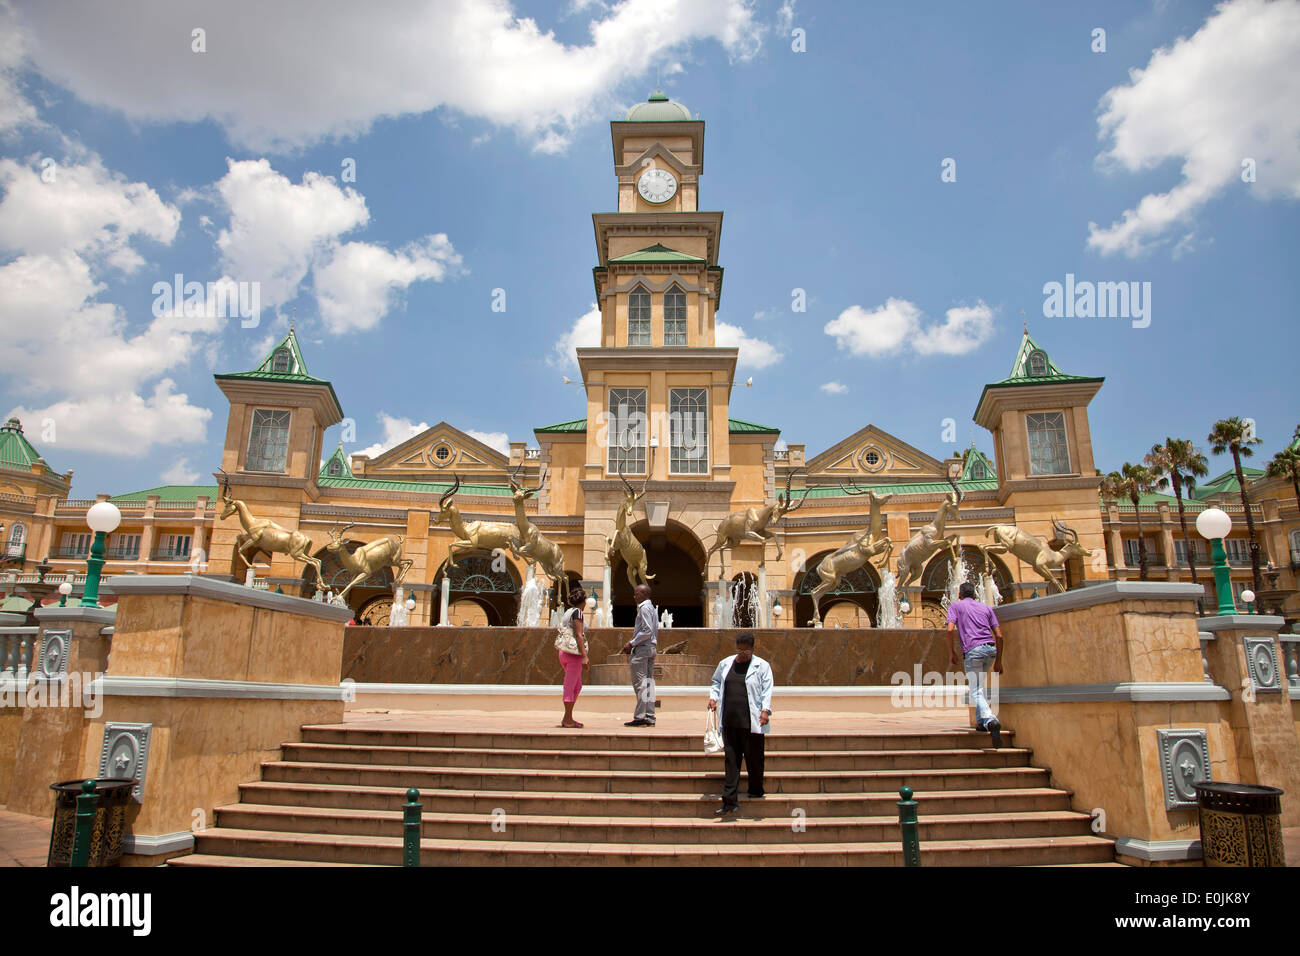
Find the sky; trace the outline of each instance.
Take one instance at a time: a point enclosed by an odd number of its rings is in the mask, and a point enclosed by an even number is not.
[[[1300,0],[1062,4],[659,0],[296,2],[0,3],[0,402],[57,471],[75,469],[73,497],[213,481],[229,410],[212,374],[253,368],[294,321],[310,374],[332,381],[349,421],[328,431],[325,447],[373,454],[442,419],[503,450],[510,439],[535,445],[532,428],[585,414],[572,346],[594,343],[592,213],[617,208],[608,123],[659,85],[707,122],[699,208],[724,211],[718,343],[741,348],[731,416],[774,426],[813,455],[870,423],[939,458],[991,438],[971,420],[983,385],[1008,375],[1024,325],[1063,371],[1107,379],[1089,408],[1096,465],[1110,471],[1169,436],[1204,442],[1214,420],[1235,415],[1255,421],[1261,466],[1300,423],[1296,365],[1300,268]],[[1052,306],[1051,284],[1124,283],[1132,300],[1110,299],[1105,317]],[[162,293],[179,276],[206,289],[189,309]]]

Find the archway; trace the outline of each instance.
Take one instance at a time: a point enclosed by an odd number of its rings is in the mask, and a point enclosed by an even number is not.
[[[388,613],[380,608],[377,599],[388,598],[388,607],[391,608],[394,580],[393,570],[388,566],[373,572],[348,592],[347,604],[360,624],[362,613],[375,624],[387,625]],[[358,572],[346,568],[337,552],[323,546],[313,556],[321,561],[321,576],[325,589],[337,595],[352,582]],[[302,597],[311,598],[317,593],[315,571],[310,565],[303,565],[300,577],[302,581]],[[351,552],[362,546],[364,542],[346,539],[342,544]]]
[[[433,580],[432,624],[440,624],[441,594],[443,576],[450,578],[449,611],[450,623],[459,624],[463,618],[457,618],[450,610],[462,601],[471,601],[483,611],[488,626],[514,625],[518,609],[518,594],[521,582],[513,565],[504,559],[497,561],[490,552],[480,551],[458,555],[456,567],[450,567],[445,560],[440,566]]]
[[[951,570],[951,563],[947,552],[940,552],[929,561],[921,577],[921,594],[924,627],[946,627],[946,609],[942,603],[948,589]],[[992,576],[999,592],[1001,604],[1011,603],[1015,596],[1013,581],[1006,567],[996,555],[987,555],[977,546],[961,545],[961,555],[969,574],[968,580],[976,583],[979,575],[987,570]]]
[[[834,604],[845,601],[851,602],[863,610],[873,625],[877,621],[879,577],[875,567],[868,562],[860,568],[843,577],[835,588],[821,599],[823,613]],[[827,555],[832,554],[834,550],[827,550],[813,556],[806,564],[806,569],[799,578],[795,590],[795,627],[807,627],[813,623],[814,607],[811,594],[813,589],[822,582],[816,568]]]
[[[695,535],[683,525],[669,519],[663,529],[650,530],[648,521],[642,520],[632,526],[631,531],[646,549],[653,601],[660,611],[668,610],[673,616],[673,627],[704,627],[704,548]],[[636,617],[632,586],[627,576],[626,564],[620,554],[612,566],[612,622],[614,626],[632,626]]]

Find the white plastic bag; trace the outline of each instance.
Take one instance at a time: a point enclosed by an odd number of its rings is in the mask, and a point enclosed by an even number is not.
[[[722,736],[717,725],[716,711],[710,709],[707,714],[706,725],[704,736],[704,751],[709,754],[723,752],[724,746]]]

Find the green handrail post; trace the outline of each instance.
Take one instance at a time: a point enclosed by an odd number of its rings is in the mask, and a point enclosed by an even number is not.
[[[82,792],[76,798],[77,804],[72,848],[70,862],[70,867],[88,867],[92,834],[99,798],[94,780],[87,780],[82,783]]]
[[[917,811],[918,803],[913,797],[913,790],[905,785],[898,790],[901,799],[897,802],[902,840],[904,865],[908,867],[919,867],[921,863],[919,841],[919,832]]]
[[[420,843],[422,823],[422,805],[419,801],[419,792],[417,788],[409,788],[406,792],[406,802],[403,807],[403,867],[419,867]]]

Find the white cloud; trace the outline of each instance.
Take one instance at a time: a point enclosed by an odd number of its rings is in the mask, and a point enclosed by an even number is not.
[[[177,459],[169,469],[161,474],[161,479],[165,484],[182,485],[188,485],[196,483],[200,474],[197,470],[193,470],[190,466],[188,458],[181,457]]]
[[[577,369],[575,349],[579,347],[598,347],[601,343],[601,313],[597,305],[593,302],[586,313],[576,319],[568,331],[557,340],[551,353],[547,358],[547,364],[556,368]]]
[[[90,156],[85,162],[58,164],[51,168],[53,182],[43,181],[41,157],[33,156],[27,166],[10,159],[0,159],[0,187],[5,193],[0,205],[0,249],[10,252],[55,255],[68,251],[132,273],[145,261],[130,243],[139,237],[170,245],[176,235],[182,215],[177,208],[165,202],[144,182],[131,183],[106,170],[97,156]]]
[[[779,362],[783,357],[782,353],[775,347],[766,341],[749,336],[742,327],[719,321],[715,321],[715,344],[719,347],[737,347],[739,351],[737,363],[738,367],[762,369]]]
[[[509,441],[507,433],[501,432],[486,432],[470,429],[465,429],[467,434],[505,455],[509,456]]]
[[[353,455],[363,455],[373,458],[393,447],[426,430],[431,426],[426,422],[414,423],[412,419],[389,415],[381,410],[377,416],[383,432],[383,437],[377,442],[365,448],[349,453]]]
[[[412,283],[427,280],[439,281],[460,271],[461,259],[444,233],[410,244],[395,254],[370,243],[353,242],[340,246],[326,260],[314,266],[313,279],[321,316],[330,331],[336,333],[372,328],[393,306],[397,297]]]
[[[610,116],[621,83],[642,77],[674,52],[699,41],[717,41],[735,61],[756,55],[763,30],[746,0],[624,0],[591,20],[586,45],[566,45],[529,18],[518,16],[508,0],[390,0],[379,16],[371,6],[346,0],[222,4],[205,7],[199,17],[191,5],[162,0],[143,0],[132,7],[131,29],[123,30],[120,10],[102,3],[33,4],[20,13],[30,60],[42,74],[89,104],[117,109],[134,122],[193,122],[208,118],[220,125],[235,144],[256,151],[295,149],[326,138],[364,133],[376,119],[422,113],[442,107],[513,130],[542,151],[562,150],[578,125]],[[199,24],[206,30],[206,53],[191,52],[191,31]]]
[[[1112,143],[1098,161],[1133,172],[1155,169],[1173,158],[1181,161],[1182,180],[1167,192],[1147,195],[1105,229],[1090,221],[1087,245],[1103,255],[1137,256],[1169,240],[1171,231],[1183,231],[1204,204],[1229,188],[1241,188],[1260,198],[1300,198],[1300,69],[1300,4],[1292,0],[1238,0],[1221,4],[1194,35],[1154,52],[1145,68],[1130,70],[1130,84],[1110,89],[1100,100],[1099,134]],[[1245,159],[1256,161],[1256,182],[1246,185],[1241,179]],[[1189,250],[1185,243],[1180,243],[1178,255]]]
[[[907,300],[889,298],[885,304],[871,310],[855,305],[848,307],[836,318],[824,325],[824,332],[834,338],[839,349],[855,356],[881,356],[895,354],[908,348],[921,355],[937,354],[958,355],[969,353],[987,341],[993,330],[993,310],[980,300],[976,305],[949,308],[942,323],[925,325],[925,316],[919,307]]]
[[[24,59],[24,38],[10,3],[0,1],[0,134],[11,134],[23,127],[38,124],[37,112],[34,106],[21,92],[16,74]]]
[[[829,394],[843,394],[848,392],[848,387],[837,381],[829,381],[820,386],[821,390]]]

